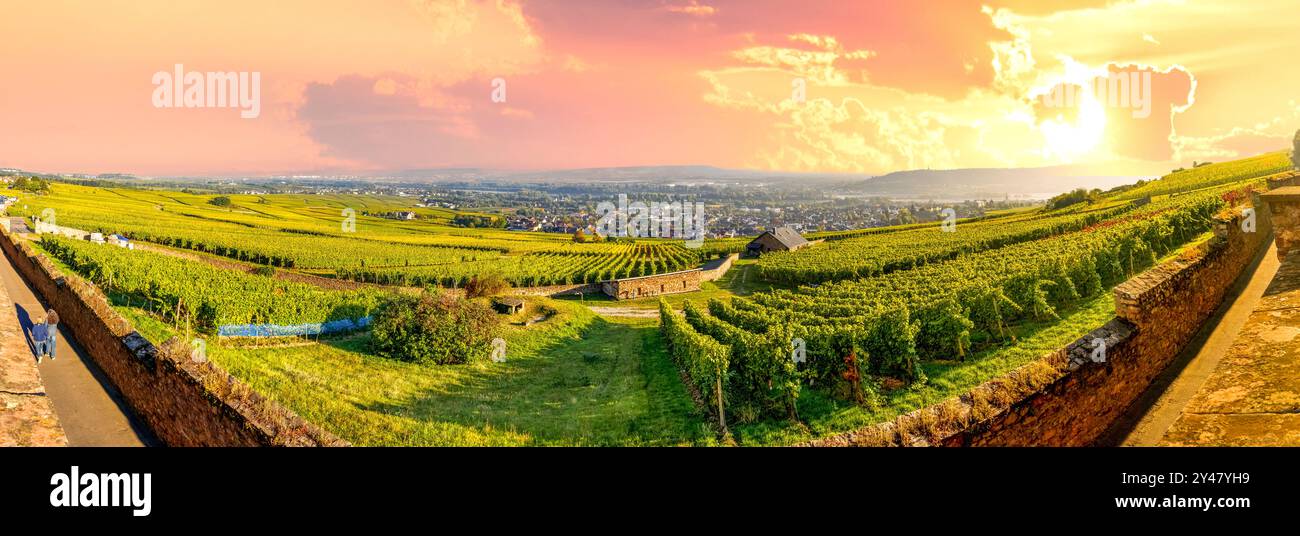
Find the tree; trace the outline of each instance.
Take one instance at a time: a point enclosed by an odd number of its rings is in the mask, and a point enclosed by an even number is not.
[[[1293,164],[1296,168],[1300,169],[1300,130],[1297,130],[1293,142],[1293,149],[1291,157]]]
[[[381,306],[374,316],[371,342],[372,350],[381,357],[422,364],[461,364],[486,360],[492,353],[492,342],[497,333],[499,321],[489,306],[479,301],[466,299],[453,292],[441,290],[426,290],[418,296],[400,295],[391,298]]]
[[[15,180],[10,188],[35,193],[48,193],[50,189],[49,181],[38,177],[33,176],[29,177],[20,177]]]
[[[230,198],[225,196],[218,196],[208,201],[209,204],[220,207],[229,207],[232,203]]]

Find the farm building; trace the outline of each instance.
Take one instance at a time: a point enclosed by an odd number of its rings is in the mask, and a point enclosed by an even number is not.
[[[755,256],[774,251],[793,251],[806,246],[810,243],[793,229],[787,226],[782,226],[772,230],[766,231],[748,244],[746,250],[748,255]]]

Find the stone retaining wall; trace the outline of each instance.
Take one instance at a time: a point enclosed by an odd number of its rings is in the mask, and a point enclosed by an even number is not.
[[[580,284],[560,285],[533,287],[520,287],[512,289],[512,294],[520,296],[546,296],[550,297],[570,295],[587,294],[593,294],[602,292],[601,287],[598,283],[593,283],[589,284]]]
[[[699,291],[703,271],[698,269],[665,274],[628,278],[602,282],[601,286],[604,293],[618,300],[640,298],[695,291]]]
[[[701,281],[715,281],[723,277],[731,268],[734,262],[739,259],[740,253],[733,253],[724,258],[708,262],[702,268]]]
[[[75,276],[65,277],[51,261],[35,251],[29,244],[3,232],[0,236],[0,246],[18,271],[59,314],[62,322],[121,394],[135,414],[166,444],[172,446],[343,446],[347,443],[258,394],[210,362],[192,360],[190,345],[173,339],[159,348],[136,332],[130,323],[114,311],[103,294],[93,285]]]

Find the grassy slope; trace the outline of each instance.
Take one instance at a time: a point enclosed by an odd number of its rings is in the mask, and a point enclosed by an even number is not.
[[[285,347],[237,349],[209,343],[209,358],[258,390],[344,438],[361,445],[685,445],[710,443],[713,436],[698,415],[665,351],[654,319],[605,320],[592,314],[580,305],[546,301],[560,312],[552,318],[528,328],[512,325],[505,328],[508,347],[506,363],[451,366],[421,366],[391,361],[367,354],[365,335]],[[136,311],[127,311],[142,332],[154,339],[170,337],[170,329]]]

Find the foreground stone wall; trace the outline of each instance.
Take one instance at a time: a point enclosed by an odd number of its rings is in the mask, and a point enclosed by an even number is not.
[[[210,362],[198,362],[191,358],[189,344],[174,340],[158,348],[134,330],[130,323],[114,311],[103,294],[92,285],[76,277],[66,277],[46,258],[16,236],[0,233],[0,246],[18,271],[59,314],[63,323],[122,395],[135,414],[168,446],[343,446],[345,442],[260,395]]]
[[[1242,231],[1242,215],[1239,211],[1215,224],[1215,237],[1209,243],[1132,278],[1114,289],[1117,318],[1070,345],[975,388],[965,395],[904,415],[893,421],[809,443],[815,446],[928,446],[1084,446],[1093,444],[1171,362],[1217,308],[1235,281],[1271,240],[1272,223],[1265,215],[1257,215],[1255,232]],[[1105,346],[1104,360],[1096,351],[1098,338]]]
[[[1266,211],[1276,227],[1277,255],[1280,260],[1286,258],[1293,251],[1300,250],[1300,186],[1293,185],[1270,191],[1263,196],[1267,206]]]

